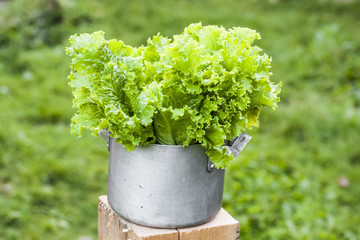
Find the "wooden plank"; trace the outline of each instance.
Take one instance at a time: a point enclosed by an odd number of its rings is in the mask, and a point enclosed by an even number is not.
[[[215,218],[207,223],[198,226],[186,228],[178,229],[179,235],[179,240],[235,240],[239,239],[240,226],[238,221],[237,221],[229,214],[222,208]]]
[[[178,240],[178,233],[176,229],[161,229],[146,227],[138,225],[131,223],[131,230],[129,235],[129,239],[133,239],[152,240]]]
[[[113,210],[108,203],[106,195],[99,197],[98,216],[98,234],[99,240],[178,240],[178,233],[176,229],[160,229],[141,226],[127,221],[119,217]]]
[[[164,229],[145,227],[127,221],[118,216],[113,210],[108,203],[106,195],[99,197],[98,215],[98,234],[99,240],[235,240],[239,238],[239,222],[237,221],[223,209],[222,209],[213,220],[201,225],[187,228],[171,229]]]
[[[127,226],[110,207],[107,201],[107,196],[102,196],[98,198],[99,203],[98,206],[98,239],[101,240],[127,240]]]

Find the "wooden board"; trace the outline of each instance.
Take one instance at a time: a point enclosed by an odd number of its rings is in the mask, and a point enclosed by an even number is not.
[[[107,196],[99,196],[98,215],[98,234],[99,240],[164,240],[178,240],[178,231],[175,229],[163,229],[151,228],[138,225],[127,221],[119,217],[113,210],[108,203]]]
[[[239,234],[240,228],[239,222],[237,221],[222,208],[215,218],[209,222],[198,226],[188,228],[178,229],[179,235],[179,240],[220,240],[235,240],[239,238]]]
[[[99,240],[235,240],[239,238],[239,228],[240,230],[239,222],[237,221],[222,208],[215,218],[207,223],[195,227],[174,229],[164,229],[145,227],[127,221],[118,216],[112,209],[108,203],[106,194],[103,196],[99,197],[98,214],[98,234]]]

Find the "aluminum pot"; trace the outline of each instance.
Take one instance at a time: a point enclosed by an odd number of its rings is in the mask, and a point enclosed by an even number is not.
[[[215,217],[221,208],[224,182],[224,169],[216,169],[209,159],[204,148],[200,145],[191,145],[184,149],[181,145],[168,145],[152,144],[140,146],[128,153],[121,144],[117,143],[115,139],[110,137],[106,129],[98,133],[107,141],[109,151],[108,200],[111,207],[122,217],[132,222],[146,226],[162,228],[173,228],[194,226],[208,221]],[[244,133],[224,146],[229,152],[237,156],[252,137]]]
[[[108,200],[110,205],[121,217],[138,224],[152,227],[167,228],[187,227],[203,223],[215,217],[221,208],[224,180],[224,169],[213,168],[208,160],[205,150],[201,145],[192,145],[186,148],[178,145],[167,145],[153,144],[137,147],[134,151],[128,152],[111,137],[109,145],[110,150],[108,184]]]

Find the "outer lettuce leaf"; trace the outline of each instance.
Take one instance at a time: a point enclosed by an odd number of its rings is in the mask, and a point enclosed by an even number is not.
[[[147,45],[136,48],[129,46],[118,40],[105,40],[103,32],[70,37],[70,46],[65,50],[72,59],[72,71],[69,78],[74,97],[73,105],[78,111],[72,121],[72,132],[79,136],[84,128],[92,130],[95,135],[103,128],[107,128],[115,138],[129,150],[133,150],[137,145],[152,143],[189,145],[197,143],[203,145],[207,150],[207,154],[217,167],[227,167],[233,159],[222,146],[225,140],[230,140],[245,130],[259,125],[259,119],[261,108],[268,106],[276,110],[279,97],[281,83],[275,84],[270,81],[270,68],[271,58],[261,53],[261,49],[252,43],[261,37],[256,31],[246,28],[234,28],[227,30],[222,27],[212,26],[203,26],[199,23],[188,26],[181,35],[175,35],[172,40],[158,35],[148,40]]]
[[[155,116],[154,121],[154,129],[156,137],[158,143],[168,145],[183,145],[187,141],[188,137],[186,131],[187,127],[192,124],[191,119],[191,115],[189,111],[190,110],[165,108],[158,112]]]
[[[91,129],[96,136],[101,129],[106,128],[111,132],[111,136],[115,138],[129,150],[132,150],[141,143],[147,143],[154,142],[155,138],[151,123],[151,118],[156,108],[159,94],[156,94],[157,89],[146,84],[142,73],[144,64],[141,58],[142,52],[124,44],[120,41],[113,40],[107,41],[103,38],[103,32],[96,32],[90,35],[85,33],[79,36],[73,36],[70,38],[71,46],[66,49],[67,54],[72,57],[72,71],[69,77],[70,81],[69,85],[73,88],[74,102],[73,106],[78,109],[78,113],[73,117],[72,124],[72,132],[76,135],[81,135],[82,129]]]

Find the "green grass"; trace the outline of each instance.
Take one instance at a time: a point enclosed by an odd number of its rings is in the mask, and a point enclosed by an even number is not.
[[[73,112],[71,90],[67,83],[70,60],[65,56],[64,49],[71,34],[104,30],[107,38],[117,38],[135,46],[145,44],[147,38],[160,32],[169,37],[182,31],[189,23],[202,21],[204,25],[215,24],[227,27],[244,26],[256,29],[264,38],[256,43],[273,58],[273,82],[283,81],[282,99],[276,112],[267,111],[262,115],[259,128],[247,132],[254,137],[240,156],[227,171],[223,205],[241,224],[241,239],[360,239],[360,110],[360,1],[339,4],[329,0],[307,1],[284,0],[274,1],[204,1],[186,0],[182,1],[146,0],[126,1],[79,1],[17,0],[9,3],[8,7],[0,7],[0,239],[78,239],[82,236],[90,236],[96,240],[97,224],[97,197],[106,193],[107,165],[108,154],[104,141],[88,134],[80,139],[71,135],[69,127]],[[337,182],[341,176],[349,180],[349,186],[342,186]]]

